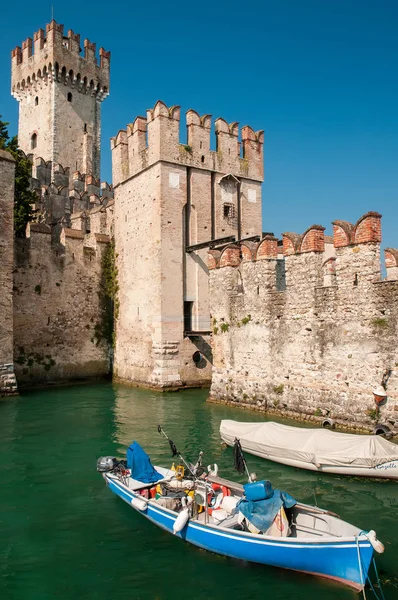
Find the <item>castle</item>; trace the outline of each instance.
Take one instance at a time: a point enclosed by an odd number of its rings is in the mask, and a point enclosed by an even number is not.
[[[398,328],[398,250],[386,250],[387,281],[382,281],[379,260],[381,235],[380,214],[365,214],[355,226],[339,220],[334,223],[334,239],[324,235],[324,227],[312,226],[302,235],[286,233],[281,241],[261,229],[261,185],[263,178],[263,133],[219,118],[214,121],[216,151],[210,149],[212,117],[189,110],[186,114],[187,144],[179,141],[180,108],[160,102],[112,138],[112,185],[100,181],[101,102],[109,93],[110,53],[101,48],[97,60],[95,44],[86,39],[81,56],[80,36],[53,21],[12,51],[12,93],[19,103],[19,146],[32,162],[31,186],[37,197],[35,222],[28,224],[26,239],[13,239],[12,226],[14,164],[8,153],[0,151],[0,271],[2,286],[0,293],[0,394],[15,394],[17,387],[80,380],[112,373],[115,380],[165,390],[211,385],[212,400],[320,419],[326,417],[370,427],[375,416],[372,389],[383,380],[389,399],[376,415],[394,427],[398,416],[398,358],[395,339]],[[117,295],[110,306],[106,278],[111,275]],[[112,311],[115,315],[114,345],[109,334]]]

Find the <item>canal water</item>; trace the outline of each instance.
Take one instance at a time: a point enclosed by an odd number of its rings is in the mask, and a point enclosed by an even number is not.
[[[99,455],[123,456],[127,447],[134,439],[140,442],[156,463],[172,465],[168,443],[157,432],[156,425],[160,423],[186,457],[193,461],[200,450],[204,450],[206,463],[217,462],[223,475],[243,481],[232,469],[232,449],[222,449],[218,431],[221,418],[263,421],[262,415],[204,402],[208,392],[200,390],[161,395],[137,389],[104,383],[95,385],[36,391],[0,403],[0,600],[152,600],[253,599],[342,600],[359,598],[356,593],[339,585],[313,577],[234,560],[197,549],[164,532],[143,518],[108,490],[94,468]],[[267,462],[248,455],[249,467],[298,499],[327,508],[365,529],[374,529],[387,548],[385,554],[377,557],[386,600],[398,599],[398,504],[397,483],[314,474]]]

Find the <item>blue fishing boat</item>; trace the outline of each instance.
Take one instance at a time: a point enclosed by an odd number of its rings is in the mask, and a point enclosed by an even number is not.
[[[127,450],[127,461],[119,461],[112,457],[101,457],[97,463],[97,470],[101,472],[106,483],[112,491],[145,517],[163,529],[198,547],[233,558],[307,573],[338,581],[360,591],[365,587],[375,551],[382,552],[384,547],[377,539],[374,531],[365,531],[342,520],[334,513],[298,502],[287,493],[274,489],[269,481],[256,481],[243,485],[219,477],[216,466],[212,469],[203,469],[200,458],[196,465],[182,464],[170,469],[159,466],[153,467],[148,456],[135,441]]]

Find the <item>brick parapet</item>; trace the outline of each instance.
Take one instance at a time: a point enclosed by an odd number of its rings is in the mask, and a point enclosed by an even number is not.
[[[337,220],[333,222],[333,235],[335,248],[339,248],[366,243],[381,243],[381,215],[376,212],[368,212],[359,219],[355,225],[347,221]]]
[[[381,216],[377,213],[371,212],[362,216],[355,226],[345,221],[335,221],[335,249],[329,242],[329,236],[325,245],[324,227],[317,225],[310,226],[303,234],[287,232],[283,234],[283,249],[284,259],[278,262],[285,264],[284,270],[287,287],[294,281],[297,286],[295,272],[300,272],[299,256],[308,255],[306,262],[310,270],[318,273],[313,279],[314,285],[332,286],[336,285],[347,286],[368,285],[381,280],[380,260]],[[278,239],[267,234],[260,242],[244,242],[228,246],[223,249],[211,249],[208,254],[208,268],[212,270],[225,267],[238,267],[245,262],[257,262],[262,259],[278,260]],[[387,279],[398,279],[398,250],[385,249]],[[303,271],[303,283],[305,283],[305,272]]]
[[[285,256],[310,252],[324,252],[325,248],[325,243],[324,234],[325,228],[319,225],[311,225],[303,234],[299,234],[288,232],[283,233],[283,251]]]
[[[180,107],[176,106],[168,107],[159,100],[153,109],[147,110],[147,117],[137,117],[134,122],[111,139],[112,159],[114,183],[116,185],[137,174],[150,165],[160,160],[192,167],[223,173],[230,173],[235,176],[259,181],[263,181],[263,131],[254,132],[248,125],[241,129],[242,149],[238,139],[239,133],[238,123],[234,122],[229,124],[223,119],[219,118],[214,122],[217,147],[215,152],[210,150],[211,116],[207,115],[200,117],[198,113],[191,109],[186,113],[187,135],[187,144],[179,143]]]

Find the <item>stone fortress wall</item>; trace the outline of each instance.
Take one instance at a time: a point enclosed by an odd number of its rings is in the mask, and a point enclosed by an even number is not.
[[[79,380],[109,374],[111,352],[109,339],[104,336],[106,313],[103,294],[102,267],[103,255],[113,234],[113,216],[114,204],[112,188],[105,181],[101,183],[93,177],[74,172],[71,176],[68,168],[36,158],[32,170],[31,188],[37,193],[37,221],[28,225],[26,239],[15,238],[15,252],[13,294],[14,302],[14,361],[18,384],[23,387],[39,384]]]
[[[210,151],[211,115],[199,116],[193,109],[186,112],[187,144],[179,142],[180,106],[168,107],[160,101],[143,117],[137,117],[134,122],[112,139],[112,160],[115,197],[115,238],[118,268],[120,309],[117,323],[114,374],[117,379],[132,383],[149,385],[159,389],[171,389],[210,384],[212,359],[211,353],[206,242],[233,235],[237,239],[261,234],[261,182],[263,178],[263,134],[245,126],[241,131],[242,149],[238,138],[239,132],[238,123],[227,124],[222,118],[215,121],[217,148],[215,152]],[[194,354],[200,352],[200,362],[193,361]],[[202,248],[191,248],[202,244]]]
[[[50,226],[33,222],[28,228],[27,239],[16,239],[14,278],[14,362],[18,385],[22,387],[81,380],[110,374],[110,355],[109,340],[104,337],[106,312],[103,305],[101,278],[103,254],[110,241],[109,235],[98,233],[85,233],[83,229],[62,228],[59,238],[55,239]]]
[[[301,235],[290,233],[283,234],[283,255],[275,237],[267,235],[258,244],[247,242],[237,245],[228,245],[221,250],[210,250],[209,259],[214,368],[210,395],[211,399],[263,411],[268,410],[289,416],[321,421],[328,417],[343,425],[372,429],[377,421],[398,428],[398,250],[388,248],[384,253],[388,278],[382,279],[380,265],[381,215],[368,212],[354,225],[344,221],[335,221],[333,241],[325,237],[323,227],[314,225]],[[386,382],[387,400],[377,413],[372,391],[382,383]]]
[[[17,385],[14,371],[13,354],[13,295],[12,291],[13,285],[13,248],[14,228],[13,223],[14,219],[13,214],[15,166],[14,160],[10,153],[0,149],[0,396],[17,394]]]

